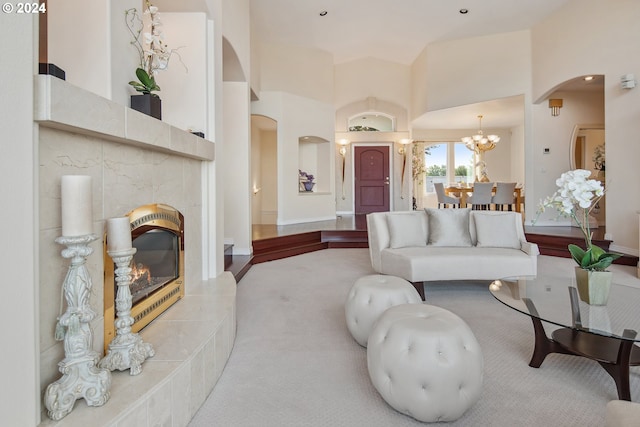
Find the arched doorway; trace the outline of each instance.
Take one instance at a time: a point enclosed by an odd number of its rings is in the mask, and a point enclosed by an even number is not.
[[[251,212],[252,224],[276,224],[278,215],[277,148],[277,122],[269,117],[258,115],[251,115],[251,181],[252,187]]]

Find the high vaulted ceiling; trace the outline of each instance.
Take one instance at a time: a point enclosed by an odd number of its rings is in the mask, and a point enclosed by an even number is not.
[[[439,41],[479,36],[528,29],[570,0],[250,0],[253,29],[261,41],[318,48],[333,54],[335,64],[365,57],[374,57],[407,65],[411,64],[427,44]],[[461,9],[469,10],[466,14],[460,14]],[[327,15],[320,15],[325,10]]]
[[[528,29],[570,0],[250,0],[254,37],[263,42],[317,48],[331,53],[336,64],[369,57],[410,65],[428,44],[441,41],[479,36]],[[477,114],[484,114],[484,127],[506,128],[523,124],[524,108],[522,95],[508,98],[438,111],[430,112],[412,122],[414,128],[476,129],[478,125]],[[467,9],[467,14],[460,13],[461,9]]]

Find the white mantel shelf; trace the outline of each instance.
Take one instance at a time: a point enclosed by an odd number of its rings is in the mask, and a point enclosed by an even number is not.
[[[34,119],[41,126],[50,127],[84,135],[99,137],[120,143],[143,147],[195,159],[206,161],[213,161],[215,156],[215,144],[211,141],[197,136],[110,100],[49,75],[36,75],[34,82],[35,99],[34,110]]]

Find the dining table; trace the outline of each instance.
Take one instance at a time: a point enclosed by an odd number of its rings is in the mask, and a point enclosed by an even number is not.
[[[445,186],[445,194],[451,196],[455,196],[460,198],[460,207],[467,207],[467,198],[473,194],[473,190],[474,182],[470,183],[459,183],[455,185],[451,185]],[[521,212],[522,206],[522,192],[523,188],[521,184],[519,184],[514,188],[515,204],[515,212]],[[494,183],[493,190],[494,195],[496,190],[496,186]]]

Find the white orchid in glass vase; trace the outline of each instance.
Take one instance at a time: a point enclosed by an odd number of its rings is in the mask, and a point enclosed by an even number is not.
[[[585,242],[585,250],[574,244],[568,246],[569,252],[580,268],[590,271],[604,271],[611,265],[614,260],[618,259],[621,255],[607,252],[592,243],[592,234],[589,223],[589,214],[604,194],[604,189],[600,181],[593,179],[589,179],[591,172],[587,170],[578,169],[563,173],[560,178],[556,180],[556,185],[560,188],[553,194],[541,202],[538,211],[538,216],[549,207],[555,208],[561,216],[572,218],[577,224],[582,232]]]
[[[139,65],[136,71],[136,76],[139,81],[130,81],[129,83],[135,90],[144,94],[148,94],[158,97],[152,92],[161,90],[155,81],[155,77],[158,71],[164,70],[168,69],[169,61],[174,54],[179,57],[176,49],[169,49],[164,40],[164,35],[161,29],[162,25],[158,13],[158,8],[154,6],[147,0],[145,0],[145,6],[144,15],[149,18],[147,26],[136,9],[132,8],[125,11],[125,18],[127,27],[134,39],[130,42],[137,50],[139,57]],[[180,61],[185,68],[186,71],[186,66]]]

